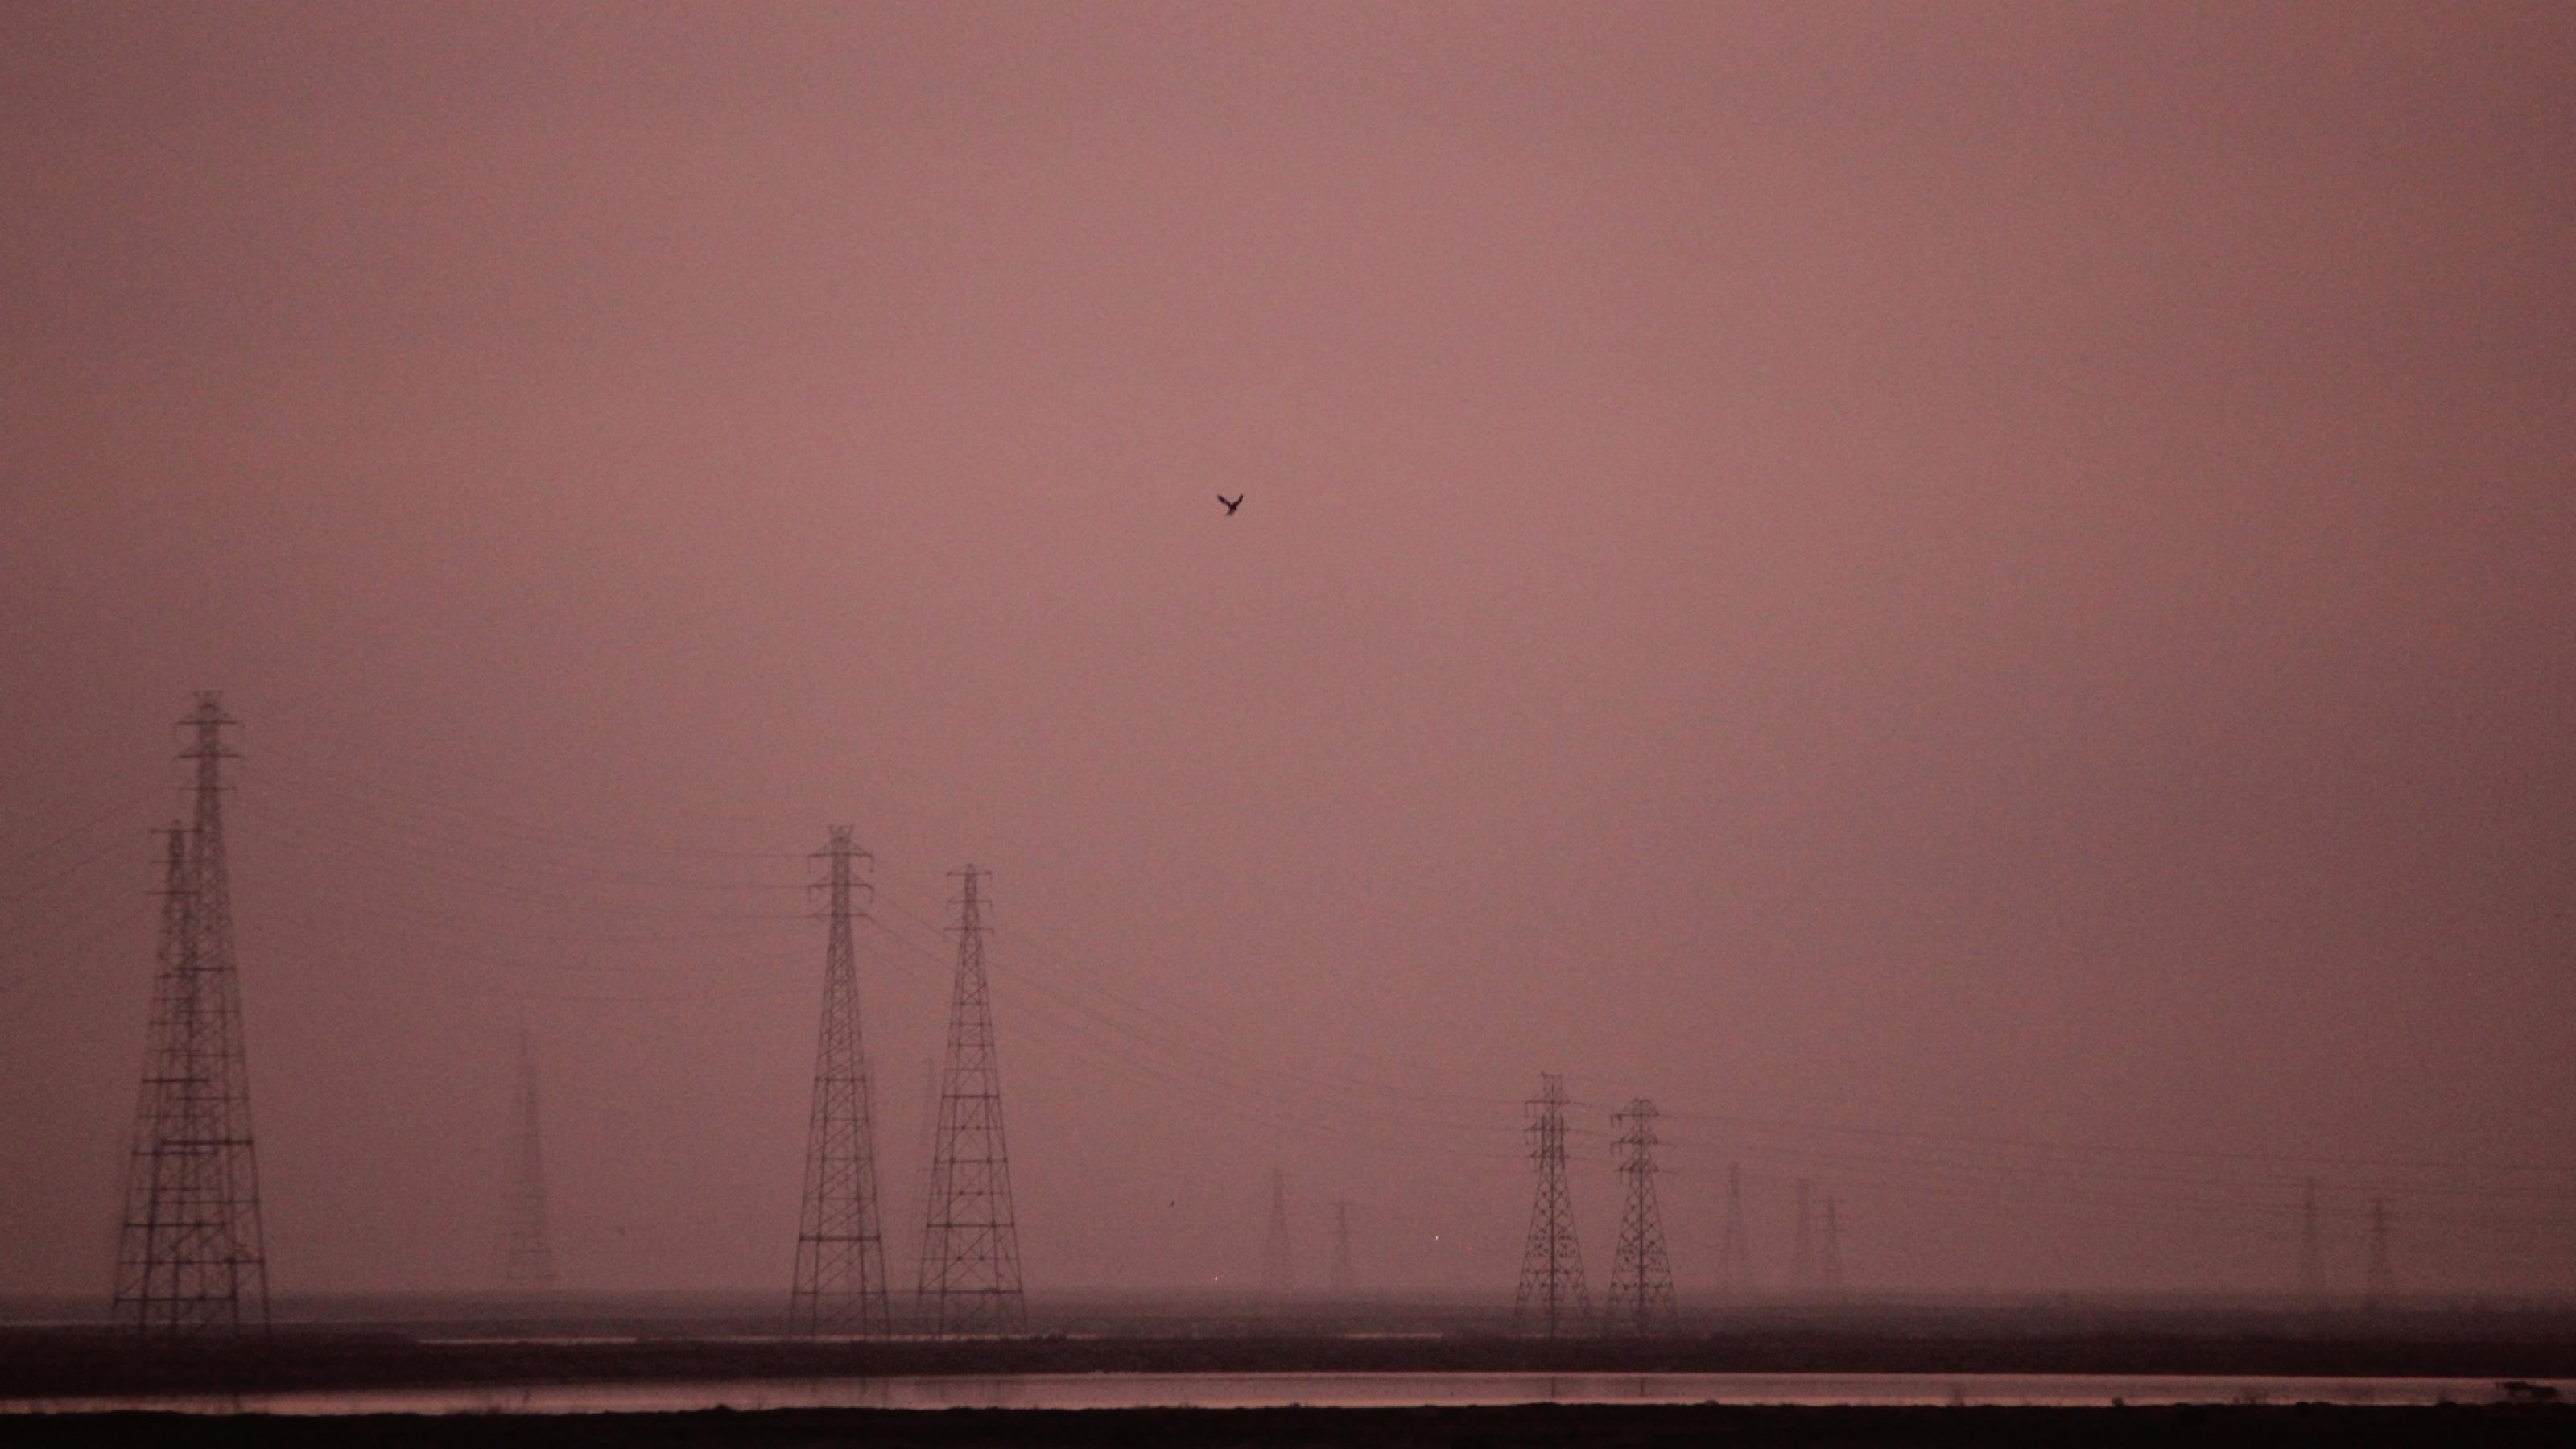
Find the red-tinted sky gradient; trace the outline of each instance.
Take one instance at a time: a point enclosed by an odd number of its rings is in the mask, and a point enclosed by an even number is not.
[[[104,1292],[151,973],[151,825],[178,808],[171,722],[209,685],[245,720],[231,859],[274,1283],[281,1290],[478,1286],[489,1274],[511,1030],[525,1013],[544,1061],[558,1258],[577,1285],[787,1287],[822,953],[799,858],[844,821],[877,853],[881,903],[862,958],[894,1259],[909,1282],[923,1061],[941,1037],[943,871],[992,868],[1004,1080],[1031,1288],[1243,1282],[1258,1273],[1268,1168],[1286,1169],[1305,1268],[1320,1277],[1326,1201],[1351,1198],[1364,1283],[1508,1291],[1529,1204],[1517,1102],[1552,1068],[1583,1098],[1578,1221],[1600,1275],[1617,1229],[1605,1113],[1640,1092],[1670,1112],[1664,1206],[1685,1291],[1714,1275],[1723,1164],[1744,1163],[1758,1268],[1780,1274],[1793,1177],[1840,1194],[1856,1288],[2277,1288],[2293,1275],[2298,1178],[2323,1179],[2334,1272],[2358,1280],[2361,1203],[2390,1193],[2410,1285],[2576,1289],[2576,1176],[2434,1165],[2576,1161],[2576,11],[2562,5],[9,5],[0,39],[0,1290]]]

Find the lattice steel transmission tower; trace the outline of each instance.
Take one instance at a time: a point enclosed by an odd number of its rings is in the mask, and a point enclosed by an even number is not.
[[[1801,1294],[1811,1292],[1816,1286],[1815,1258],[1813,1249],[1810,1180],[1802,1177],[1795,1181],[1796,1211],[1791,1270],[1791,1288]]]
[[[1590,1311],[1566,1170],[1566,1097],[1560,1076],[1542,1073],[1540,1093],[1526,1102],[1526,1133],[1536,1180],[1528,1238],[1515,1301],[1515,1332],[1536,1328],[1548,1338],[1559,1337],[1570,1317],[1576,1325],[1588,1325]]]
[[[945,1077],[941,1090],[917,1296],[930,1330],[939,1334],[992,1334],[1026,1332],[1026,1315],[998,1080],[998,1066],[986,968],[980,884],[988,874],[970,864],[957,874],[963,885],[956,902],[958,953],[950,1016]]]
[[[2386,1196],[2372,1198],[2369,1216],[2369,1244],[2365,1284],[2366,1304],[2372,1308],[2385,1307],[2395,1297],[2397,1285],[2390,1254],[2389,1235],[2392,1219]]]
[[[1618,1171],[1625,1181],[1625,1209],[1604,1304],[1604,1317],[1608,1326],[1641,1335],[1677,1328],[1677,1307],[1655,1188],[1656,1109],[1650,1099],[1635,1098],[1614,1119]]]
[[[2323,1301],[2327,1293],[2323,1255],[2318,1180],[2312,1176],[2304,1179],[2301,1209],[2301,1247],[2298,1272],[2299,1294],[2313,1305]]]
[[[869,888],[856,878],[856,862],[870,858],[855,846],[849,826],[833,826],[825,849],[814,854],[823,869],[828,927],[825,977],[790,1319],[790,1332],[820,1336],[875,1336],[890,1329],[888,1285],[879,1220],[869,1065],[862,1038],[853,935],[854,895]]]
[[[1747,1293],[1752,1286],[1749,1253],[1742,1203],[1740,1164],[1730,1162],[1727,1169],[1725,1211],[1718,1266],[1720,1287],[1723,1292],[1733,1295]]]
[[[1353,1286],[1353,1265],[1348,1212],[1351,1204],[1348,1200],[1336,1200],[1331,1205],[1334,1212],[1332,1246],[1328,1272],[1328,1290],[1337,1299],[1348,1296]]]
[[[531,1035],[523,1026],[518,1034],[510,1145],[506,1163],[499,1267],[502,1284],[512,1288],[535,1289],[550,1287],[555,1280],[541,1146],[539,1080]]]
[[[235,757],[224,732],[237,722],[223,712],[218,693],[205,691],[180,727],[193,735],[181,758],[193,762],[194,820],[167,831],[158,965],[131,1157],[128,1161],[112,1309],[116,1320],[148,1338],[268,1326],[269,1302],[222,820],[222,760]]]
[[[1828,1295],[1839,1295],[1844,1285],[1840,1232],[1839,1201],[1837,1196],[1829,1194],[1824,1200],[1822,1222],[1822,1245],[1819,1269],[1819,1288]]]
[[[1270,1174],[1270,1207],[1262,1270],[1261,1289],[1266,1296],[1286,1296],[1294,1290],[1293,1248],[1288,1228],[1284,1174],[1280,1169],[1274,1168]]]

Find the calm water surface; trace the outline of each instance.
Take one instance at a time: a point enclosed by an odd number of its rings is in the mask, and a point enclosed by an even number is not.
[[[2421,1404],[2489,1402],[2502,1396],[2495,1381],[2482,1379],[2037,1375],[1750,1374],[1282,1373],[1274,1374],[1105,1374],[674,1381],[297,1392],[235,1396],[182,1396],[0,1401],[0,1411],[70,1411],[128,1409],[295,1414],[526,1412],[569,1413],[837,1407],[900,1408],[1366,1407],[1535,1403],[1751,1403],[1817,1405],[2073,1405],[2211,1403]]]

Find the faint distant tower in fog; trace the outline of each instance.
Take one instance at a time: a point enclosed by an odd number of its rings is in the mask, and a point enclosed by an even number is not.
[[[1515,1301],[1515,1331],[1537,1330],[1550,1338],[1558,1337],[1571,1319],[1576,1323],[1588,1323],[1590,1312],[1566,1171],[1566,1097],[1560,1076],[1542,1073],[1540,1093],[1526,1102],[1526,1133],[1536,1180],[1528,1238]]]
[[[1336,1200],[1331,1205],[1334,1212],[1332,1246],[1328,1272],[1328,1290],[1336,1299],[1348,1296],[1353,1286],[1353,1267],[1348,1213],[1351,1205],[1348,1200]]]
[[[791,1301],[790,1332],[822,1336],[879,1336],[889,1329],[888,1287],[880,1232],[869,1069],[862,1040],[852,930],[854,893],[869,889],[855,879],[854,862],[869,857],[854,845],[850,827],[834,826],[825,849],[814,856],[824,866],[828,929],[825,980],[809,1126],[809,1142]]]
[[[555,1283],[540,1133],[539,1077],[530,1032],[523,1026],[517,1035],[517,1054],[510,1140],[505,1170],[499,1273],[502,1284],[514,1289],[541,1289]]]
[[[1270,1208],[1262,1268],[1261,1289],[1267,1295],[1286,1295],[1293,1291],[1293,1257],[1287,1219],[1284,1173],[1275,1167],[1270,1174]]]
[[[970,863],[955,874],[963,884],[956,902],[958,954],[953,984],[945,1073],[940,1095],[917,1297],[929,1330],[940,1335],[1024,1333],[1026,1314],[998,1078],[998,1061],[986,969],[981,883],[988,874]]]
[[[1839,1197],[1830,1194],[1824,1199],[1822,1219],[1822,1239],[1817,1286],[1828,1295],[1839,1295],[1844,1285],[1840,1238]]]
[[[935,1156],[941,1087],[940,1065],[936,1057],[924,1057],[922,1064],[922,1089],[914,1150],[914,1181],[908,1222],[916,1237],[911,1246],[916,1263],[926,1247],[926,1224],[930,1214],[932,1164]]]
[[[2312,1305],[2323,1302],[2327,1294],[2322,1242],[2318,1179],[2312,1176],[2304,1179],[2301,1206],[2301,1244],[2298,1271],[2298,1294]]]
[[[1624,1111],[1614,1115],[1619,1172],[1625,1184],[1623,1221],[1604,1302],[1605,1326],[1642,1335],[1673,1331],[1677,1325],[1677,1309],[1655,1187],[1656,1108],[1650,1099],[1633,1098]]]
[[[158,961],[131,1154],[126,1165],[125,1198],[111,1306],[115,1321],[149,1338],[268,1326],[269,1306],[223,828],[221,761],[234,757],[225,732],[237,722],[223,712],[218,693],[206,691],[181,727],[192,732],[191,747],[179,757],[193,763],[194,822],[167,831]]]
[[[1791,1288],[1801,1294],[1812,1292],[1816,1286],[1815,1260],[1811,1221],[1811,1180],[1802,1177],[1795,1181],[1796,1211],[1791,1269]]]
[[[1749,1253],[1742,1205],[1740,1165],[1730,1161],[1727,1172],[1725,1212],[1718,1264],[1719,1283],[1722,1291],[1730,1295],[1745,1294],[1751,1287]]]
[[[2391,1214],[2385,1196],[2373,1197],[2369,1214],[2369,1246],[2366,1273],[2365,1302],[2372,1307],[2386,1307],[2396,1296],[2396,1281],[2390,1256],[2389,1237]]]

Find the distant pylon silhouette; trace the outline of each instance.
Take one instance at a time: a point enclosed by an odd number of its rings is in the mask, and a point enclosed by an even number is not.
[[[970,863],[958,874],[963,883],[957,906],[958,957],[952,997],[945,1076],[941,1091],[917,1297],[930,1331],[941,1334],[987,1334],[1025,1332],[1026,1315],[998,1080],[998,1065],[986,969],[980,883],[987,874]]]
[[[1566,1097],[1560,1076],[1542,1073],[1540,1093],[1526,1102],[1526,1131],[1536,1181],[1529,1230],[1515,1302],[1515,1331],[1536,1331],[1554,1339],[1569,1327],[1588,1327],[1590,1311],[1566,1170]]]
[[[1348,1212],[1351,1205],[1348,1200],[1336,1200],[1331,1204],[1334,1213],[1332,1245],[1328,1273],[1328,1290],[1336,1298],[1346,1297],[1353,1287],[1353,1266]]]
[[[2373,1197],[2369,1215],[2369,1246],[2366,1273],[2366,1303],[2374,1308],[2387,1306],[2395,1296],[2397,1286],[2390,1253],[2389,1234],[2392,1219],[2386,1197]]]
[[[506,1160],[499,1270],[502,1283],[511,1288],[531,1289],[551,1286],[555,1280],[543,1167],[540,1128],[539,1079],[530,1032],[522,1026],[517,1037],[517,1055],[510,1141]]]
[[[1837,1295],[1843,1290],[1844,1283],[1840,1236],[1839,1198],[1829,1193],[1824,1200],[1822,1222],[1822,1243],[1819,1266],[1819,1288],[1828,1295]]]
[[[1614,1119],[1619,1172],[1625,1181],[1625,1210],[1603,1306],[1606,1326],[1640,1335],[1673,1331],[1677,1326],[1677,1309],[1655,1186],[1656,1109],[1650,1099],[1635,1098]]]
[[[937,1057],[924,1057],[922,1064],[922,1091],[912,1155],[915,1163],[908,1221],[913,1237],[910,1248],[916,1263],[926,1248],[926,1223],[930,1215],[931,1195],[931,1170],[935,1153],[942,1078]]]
[[[1803,1177],[1795,1180],[1796,1212],[1791,1270],[1791,1288],[1803,1295],[1816,1289],[1816,1268],[1811,1225],[1811,1181]]]
[[[1275,1167],[1270,1174],[1270,1206],[1262,1269],[1261,1290],[1266,1295],[1280,1296],[1292,1293],[1294,1286],[1293,1256],[1287,1218],[1284,1173]]]
[[[2298,1292],[2312,1304],[2323,1302],[2327,1293],[2325,1271],[2323,1259],[2318,1180],[2312,1176],[2304,1179],[2301,1208],[2301,1245],[2298,1272]]]
[[[207,690],[181,728],[192,731],[191,747],[179,757],[193,762],[194,820],[167,831],[159,957],[132,1151],[128,1161],[112,1309],[115,1319],[146,1336],[175,1336],[269,1324],[269,1302],[222,820],[221,761],[234,756],[224,732],[237,722],[223,712],[218,694]]]
[[[825,849],[814,854],[825,870],[819,886],[827,892],[827,952],[804,1186],[791,1299],[790,1332],[818,1336],[874,1336],[888,1332],[890,1317],[873,1148],[872,1084],[862,1036],[853,933],[853,895],[869,888],[855,879],[855,862],[870,858],[855,846],[849,826],[833,826]]]
[[[1741,1192],[1740,1165],[1730,1162],[1727,1171],[1725,1212],[1719,1258],[1719,1279],[1721,1290],[1730,1295],[1740,1295],[1750,1291],[1752,1285]]]

